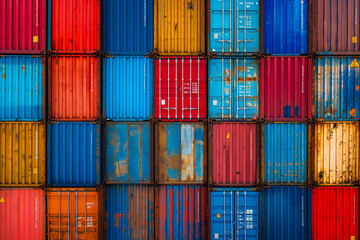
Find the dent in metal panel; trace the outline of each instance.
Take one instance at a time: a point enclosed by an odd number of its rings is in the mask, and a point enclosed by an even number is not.
[[[151,157],[150,142],[150,123],[106,123],[106,183],[143,183],[152,181],[151,176],[152,165],[150,161]]]
[[[308,128],[307,124],[293,123],[272,123],[274,124],[267,123],[264,127],[264,163],[263,167],[264,175],[264,183],[307,183],[307,176],[308,158],[307,154],[308,134]]]
[[[153,112],[153,59],[142,57],[111,57],[104,59],[104,81],[104,91],[103,102],[106,118],[112,120],[126,121],[135,120],[149,120]]]
[[[360,84],[359,65],[356,58],[352,57],[322,57],[315,60],[315,117],[317,118],[345,120],[350,119],[359,119],[360,117],[359,110],[360,112]]]
[[[154,201],[154,187],[142,185],[110,185],[106,187],[105,204],[105,239],[131,239],[135,240],[140,239],[147,240],[154,239]]]
[[[153,29],[154,25],[153,20],[153,9],[154,5],[153,0],[133,0],[119,1],[103,0],[103,38],[104,44],[103,48],[108,54],[146,55],[153,51]]]
[[[315,149],[314,170],[315,182],[321,184],[352,184],[359,181],[359,127],[358,123],[344,122],[338,122],[334,123],[321,123],[315,124]]]
[[[13,121],[19,120],[30,121],[40,120],[45,118],[45,105],[46,107],[45,98],[45,57],[38,57],[14,55],[9,55],[7,56],[0,57],[0,89],[4,90],[0,92],[0,120]]]
[[[209,60],[209,117],[216,119],[257,119],[259,115],[259,65],[259,61],[251,58],[220,58]]]
[[[308,50],[308,1],[302,0],[266,0],[264,3],[264,49],[266,54],[307,54]]]

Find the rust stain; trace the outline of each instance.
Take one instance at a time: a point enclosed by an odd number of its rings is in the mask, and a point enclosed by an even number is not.
[[[25,65],[21,65],[23,66],[21,67],[24,72],[25,72]]]
[[[7,76],[5,72],[2,76],[2,77],[5,81]]]
[[[349,113],[352,117],[356,117],[355,116],[357,112],[356,111],[356,109],[352,108]]]
[[[358,84],[355,89],[357,90],[355,91],[359,91],[360,88]]]

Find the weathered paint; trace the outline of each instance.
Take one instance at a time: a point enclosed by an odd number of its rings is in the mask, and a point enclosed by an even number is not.
[[[14,121],[18,120],[33,121],[44,119],[46,110],[45,95],[45,58],[40,56],[10,55],[0,57],[0,89],[4,89],[4,91],[0,91],[0,120],[5,121]]]
[[[154,61],[154,117],[163,120],[197,120],[206,118],[206,60],[204,59],[192,57],[162,57]]]
[[[312,51],[321,54],[327,55],[332,54],[343,55],[347,54],[351,55],[358,54],[360,51],[359,37],[360,31],[359,21],[360,9],[360,2],[357,0],[333,0],[329,1],[319,0],[311,0],[310,3],[311,3],[312,27],[311,37]]]
[[[153,0],[127,0],[123,1],[103,0],[102,7],[103,15],[103,50],[110,54],[144,55],[146,55],[153,51],[153,31],[154,33],[153,12],[154,4]]]
[[[311,118],[311,81],[312,77],[311,73],[312,65],[311,58],[297,57],[270,57],[268,58],[261,58],[261,118],[268,120],[281,120],[285,121],[292,120],[306,120]]]
[[[265,240],[286,239],[304,240],[311,239],[311,190],[297,186],[279,186],[275,187],[274,186],[264,189],[261,193],[261,239]]]
[[[139,57],[122,57],[116,56],[103,59],[103,85],[104,89],[103,100],[103,108],[105,112],[106,119],[120,121],[128,121],[133,120],[137,121],[142,120],[148,120],[152,117],[153,107],[153,61],[151,58]]]
[[[150,123],[124,123],[106,122],[106,183],[150,183],[153,179],[153,172],[152,152],[151,147],[153,143],[151,137]]]
[[[100,58],[82,55],[69,55],[67,56],[53,56],[49,58],[49,67],[48,72],[49,76],[48,81],[49,86],[48,89],[48,114],[51,119],[64,121],[65,120],[81,120],[85,121],[94,120],[100,117],[101,112],[100,95]]]
[[[308,180],[307,174],[308,172],[308,125],[303,123],[266,123],[263,130],[263,150],[264,152],[263,157],[262,174],[264,183],[272,184],[285,183],[305,184]]]
[[[240,240],[244,239],[255,240],[259,240],[260,230],[260,193],[248,188],[219,188],[215,189],[210,189],[210,240],[221,239],[229,239]]]
[[[207,211],[207,201],[208,197],[206,188],[203,186],[175,185],[162,185],[156,187],[156,199],[155,218],[156,224],[155,239],[163,240],[166,239],[171,239],[194,240],[207,239],[206,221]]]
[[[102,221],[99,217],[99,192],[93,189],[75,188],[67,189],[69,188],[56,188],[47,190],[46,194],[47,200],[47,235],[49,239],[90,239],[97,240],[99,236],[99,226]]]
[[[156,181],[160,183],[203,183],[206,179],[206,134],[207,134],[205,125],[201,123],[157,123],[155,126],[155,139]]]
[[[212,151],[210,153],[212,157],[209,168],[213,170],[210,173],[210,182],[215,185],[221,184],[238,185],[255,185],[257,181],[257,125],[253,124],[239,123],[215,123],[211,125],[212,131],[210,135],[212,138],[211,146]]]
[[[209,118],[224,120],[253,119],[257,119],[259,116],[259,104],[260,100],[259,93],[260,92],[259,87],[260,76],[259,69],[259,60],[252,58],[218,58],[209,60],[209,96],[208,100],[209,112]]]
[[[359,182],[359,124],[350,122],[326,122],[314,124],[314,134],[313,139],[315,148],[314,157],[314,182],[321,184],[353,184]]]
[[[312,189],[312,239],[325,240],[359,240],[359,228],[360,230],[359,221],[359,188],[345,187],[324,187],[320,188],[316,188]]]
[[[352,57],[320,57],[315,60],[315,87],[314,116],[318,118],[339,120],[360,119],[360,84],[359,65],[356,58]]]
[[[97,0],[49,0],[48,15],[49,13],[48,22],[48,30],[49,34],[48,45],[48,50],[58,53],[94,53],[101,50],[101,28],[100,5],[101,1]]]
[[[30,240],[38,240],[45,239],[46,223],[45,217],[46,211],[45,203],[46,204],[44,191],[39,189],[0,189],[0,239],[3,240],[13,239]]]
[[[46,0],[20,0],[16,1],[10,0],[1,0],[0,5],[0,53],[24,54],[25,53],[34,54],[45,53],[46,49]]]
[[[209,52],[226,53],[244,53],[259,52],[259,36],[260,28],[259,24],[260,20],[260,7],[259,0],[232,0],[228,1],[210,0],[209,3],[209,32],[208,30],[209,38]]]
[[[264,50],[266,54],[307,54],[308,50],[308,0],[266,0],[264,3]]]
[[[194,55],[205,54],[205,41],[206,37],[205,30],[205,0],[194,0],[190,1],[184,0],[173,1],[165,0],[154,0],[154,51],[161,55]]]
[[[45,124],[38,122],[0,122],[0,186],[4,186],[8,187],[13,186],[25,186],[30,187],[44,185],[45,183]]]
[[[104,204],[105,202],[105,238],[111,240],[113,239],[136,240],[140,239],[145,240],[149,240],[154,239],[154,224],[155,220],[154,213],[155,215],[154,206],[154,186],[138,185],[108,185],[106,188]]]
[[[100,125],[98,124],[87,122],[63,122],[61,123],[49,123],[47,129],[47,184],[54,186],[94,186],[100,184],[100,174],[101,170],[100,161]]]

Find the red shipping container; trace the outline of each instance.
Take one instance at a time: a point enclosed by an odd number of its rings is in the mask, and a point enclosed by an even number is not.
[[[46,49],[46,0],[19,0],[15,1],[11,0],[0,0],[0,53],[4,53],[21,54],[25,53],[34,54],[45,53]]]
[[[163,120],[198,120],[206,117],[206,60],[194,57],[164,57],[154,61],[155,75],[154,83],[155,91],[154,98],[155,118]]]
[[[211,155],[210,164],[210,183],[216,185],[252,185],[256,184],[258,175],[256,169],[258,156],[257,145],[258,144],[257,137],[257,124],[239,123],[215,123],[211,125],[211,131],[210,136],[211,136],[210,157]]]
[[[0,189],[0,240],[18,239],[25,240],[30,240],[45,239],[45,215],[46,211],[45,200],[45,194],[43,190],[37,189]]]
[[[299,121],[311,118],[311,59],[303,57],[269,57],[261,59],[261,118],[268,120],[288,121],[290,120]]]
[[[101,113],[100,110],[100,60],[96,57],[81,55],[74,55],[70,56],[56,56],[49,58],[49,96],[48,113],[51,119],[64,121],[69,120],[83,120],[85,121],[98,119]]]
[[[324,187],[322,188],[316,188],[312,190],[312,239],[321,240],[342,240],[359,240],[359,192],[358,188],[346,187]]]
[[[93,53],[100,50],[101,42],[100,7],[100,0],[52,0],[51,11],[51,35],[51,49],[53,52],[68,53]]]

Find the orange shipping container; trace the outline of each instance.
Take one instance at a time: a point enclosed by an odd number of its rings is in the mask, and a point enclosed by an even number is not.
[[[48,113],[51,119],[56,120],[87,120],[85,121],[98,119],[100,115],[100,60],[96,57],[76,55],[68,56],[63,56],[50,57],[49,61],[49,109]]]
[[[49,239],[99,239],[99,192],[95,189],[86,189],[82,188],[76,189],[58,188],[56,189],[49,189],[46,194],[47,194],[47,234]]]

